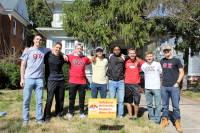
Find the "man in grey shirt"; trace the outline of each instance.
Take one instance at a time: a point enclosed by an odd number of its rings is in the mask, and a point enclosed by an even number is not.
[[[44,83],[44,55],[51,49],[43,48],[42,45],[42,37],[40,34],[36,34],[34,37],[33,41],[34,45],[31,47],[27,49],[25,49],[20,59],[21,59],[21,69],[20,73],[21,75],[21,79],[20,84],[22,88],[23,86],[23,126],[27,126],[29,121],[29,110],[32,91],[33,90],[35,91],[36,105],[36,114],[35,112],[36,117],[36,121],[38,124],[42,124],[42,119],[43,115],[42,110],[43,108],[42,103],[42,99]]]

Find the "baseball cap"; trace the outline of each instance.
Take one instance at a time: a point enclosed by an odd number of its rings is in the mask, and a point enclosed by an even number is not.
[[[171,50],[172,48],[172,46],[168,44],[164,44],[162,47],[162,51],[167,50]]]
[[[96,47],[95,51],[98,52],[96,51],[101,51],[105,50],[101,47]]]

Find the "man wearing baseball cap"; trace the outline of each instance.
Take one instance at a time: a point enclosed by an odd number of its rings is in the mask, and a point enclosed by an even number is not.
[[[92,61],[92,82],[91,86],[92,98],[97,98],[98,94],[99,91],[101,98],[106,98],[107,92],[107,86],[108,80],[106,74],[108,65],[108,61],[103,54],[104,49],[101,47],[97,47],[95,50],[96,53]]]
[[[172,53],[172,49],[171,45],[167,44],[166,44],[162,46],[162,50],[164,54],[164,58],[160,61],[163,70],[162,85],[161,89],[162,105],[163,111],[162,116],[162,120],[160,124],[163,128],[167,126],[169,123],[168,118],[169,120],[169,100],[170,98],[172,103],[173,109],[173,117],[175,124],[176,130],[181,133],[183,132],[182,127],[181,129],[180,118],[181,120],[180,113],[179,105],[180,95],[180,90],[179,86],[183,78],[184,74],[183,65],[182,65],[180,60],[176,58],[174,58]]]

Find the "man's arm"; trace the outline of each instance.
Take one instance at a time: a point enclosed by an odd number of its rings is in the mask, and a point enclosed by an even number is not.
[[[27,62],[24,60],[21,61],[20,73],[21,77],[20,86],[23,87],[24,87],[24,80],[25,82],[24,78],[26,66]]]
[[[179,68],[179,76],[177,81],[175,82],[178,83],[180,86],[180,83],[182,80],[184,76],[184,69],[183,68]]]

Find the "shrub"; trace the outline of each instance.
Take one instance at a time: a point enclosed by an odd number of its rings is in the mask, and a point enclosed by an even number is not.
[[[13,89],[19,88],[20,76],[20,67],[17,65],[13,63],[2,61],[0,63],[0,89],[8,88]]]

